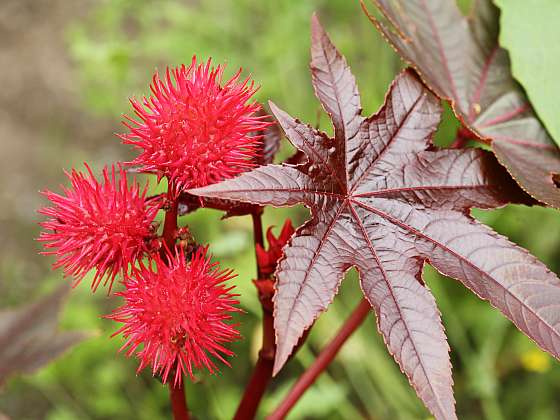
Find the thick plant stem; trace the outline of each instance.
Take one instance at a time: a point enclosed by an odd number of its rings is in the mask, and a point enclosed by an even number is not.
[[[275,349],[274,345],[265,347],[265,341],[269,341],[265,337],[265,331],[269,329],[273,331],[273,322],[272,315],[263,317],[263,346],[259,352],[258,359],[249,382],[246,388],[242,399],[234,416],[234,420],[246,420],[255,418],[260,402],[269,383],[272,377]],[[274,343],[274,338],[271,342]]]
[[[170,257],[170,253],[174,253],[177,236],[177,231],[178,201],[171,198],[171,191],[168,194],[168,201],[165,216],[162,237],[164,242],[164,246],[162,246],[160,254],[163,260],[168,262]],[[188,420],[190,416],[188,411],[184,387],[184,377],[181,382],[176,387],[173,382],[169,382],[170,397],[174,420]]]
[[[178,204],[177,200],[172,200],[169,198],[165,215],[163,231],[162,237],[167,248],[170,252],[174,252],[175,244],[176,240],[177,224],[178,208]],[[165,253],[165,247],[162,248],[162,255],[166,254]],[[169,193],[167,197],[172,197]]]
[[[262,223],[262,214],[263,210],[262,207],[258,207],[251,213],[253,225],[253,234],[255,250],[257,245],[264,247],[264,233]],[[256,264],[257,276],[260,280],[262,278],[262,274],[260,266],[258,262],[256,251],[255,252]]]
[[[259,298],[261,302],[263,310],[263,314],[262,335],[263,333],[262,345],[258,355],[258,359],[249,382],[246,388],[242,399],[234,416],[234,420],[243,420],[255,418],[262,397],[272,377],[273,366],[276,348],[275,343],[275,339],[272,308],[272,295],[268,294],[264,294],[259,292]],[[258,208],[252,215],[253,221],[253,228],[255,248],[257,244],[264,245],[262,222],[262,208]],[[264,281],[259,265],[257,259],[257,267],[258,281]]]
[[[174,420],[189,420],[190,416],[186,402],[184,386],[184,380],[179,385],[175,386],[171,381],[168,386],[170,391],[170,398],[172,407],[173,415]]]
[[[290,411],[306,391],[315,381],[320,374],[325,370],[335,357],[343,345],[352,334],[364,321],[371,310],[371,306],[367,300],[363,299],[340,329],[337,334],[321,352],[310,367],[303,373],[282,402],[272,414],[266,420],[279,420],[285,418]]]

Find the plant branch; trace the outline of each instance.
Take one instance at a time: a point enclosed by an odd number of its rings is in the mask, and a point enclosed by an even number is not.
[[[166,205],[166,210],[164,222],[163,232],[162,234],[163,240],[167,248],[170,252],[174,252],[175,248],[176,237],[177,227],[178,205],[178,201],[171,198],[171,193],[168,193],[168,202]],[[164,246],[161,251],[163,258],[166,254],[166,250]]]
[[[160,254],[163,260],[168,262],[170,257],[175,251],[175,247],[177,236],[177,231],[178,201],[173,199],[172,194],[173,187],[172,185],[169,186],[167,202],[165,209],[166,210],[163,229],[162,237],[164,244],[161,248]],[[181,382],[176,386],[172,381],[168,385],[170,392],[170,397],[174,420],[188,420],[190,416],[188,411],[184,387],[184,378],[181,378]]]
[[[273,318],[273,306],[272,301],[273,293],[263,293],[263,288],[259,288],[259,282],[268,282],[272,280],[269,277],[263,278],[260,266],[257,258],[257,269],[258,279],[255,283],[259,291],[259,299],[263,308],[262,343],[252,375],[246,388],[242,399],[234,416],[234,420],[242,420],[255,418],[260,402],[269,383],[272,377],[273,367],[276,348]],[[263,229],[262,224],[262,207],[258,207],[252,214],[255,249],[257,244],[264,245]]]
[[[269,315],[263,314],[263,343],[258,355],[258,359],[256,363],[251,377],[234,417],[234,420],[239,420],[254,419],[267,386],[272,378],[275,351],[273,321],[272,313]],[[272,331],[272,343],[270,340],[268,331]]]
[[[262,207],[252,204],[243,203],[230,200],[216,198],[202,197],[196,196],[186,193],[182,193],[178,200],[180,204],[179,215],[184,215],[193,212],[200,208],[212,209],[226,212],[227,216],[237,216],[250,215],[258,211],[262,211]]]
[[[264,247],[264,233],[262,223],[262,219],[263,207],[258,207],[251,213],[253,225],[253,236],[254,240],[255,250],[257,245]],[[259,278],[261,278],[261,273],[260,266],[257,259],[256,262],[257,273]],[[255,252],[255,257],[258,258],[256,253]]]
[[[478,141],[479,142],[488,144],[488,142],[482,139],[476,134],[465,126],[460,126],[457,132],[456,137],[453,141],[448,147],[454,149],[459,149],[463,148],[467,145],[470,140]]]
[[[189,420],[190,416],[186,402],[184,386],[184,380],[179,385],[175,386],[173,382],[169,382],[168,386],[170,391],[170,398],[172,407],[173,415],[174,420]]]
[[[315,381],[320,374],[325,370],[335,357],[343,345],[352,334],[364,321],[371,310],[371,306],[367,300],[363,299],[347,320],[345,322],[336,335],[321,352],[310,367],[303,373],[282,402],[272,414],[266,420],[279,420],[284,418],[299,400],[305,392]]]

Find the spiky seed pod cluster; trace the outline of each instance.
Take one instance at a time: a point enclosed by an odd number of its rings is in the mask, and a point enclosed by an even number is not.
[[[85,173],[74,170],[67,174],[71,187],[62,187],[62,195],[47,190],[43,193],[53,204],[38,211],[49,218],[40,224],[44,228],[38,240],[43,242],[47,254],[51,254],[57,257],[54,268],[63,268],[65,276],[73,276],[78,283],[91,270],[95,271],[91,288],[95,291],[101,283],[112,285],[115,278],[119,273],[126,275],[130,267],[136,261],[147,254],[149,250],[149,241],[155,234],[153,222],[159,208],[156,202],[146,198],[147,186],[141,189],[136,181],[129,185],[124,170],[120,167],[112,166],[110,170],[106,167],[103,171],[101,183],[96,179],[88,165]]]
[[[187,257],[182,247],[162,255],[160,246],[170,238],[158,238],[154,221],[158,211],[171,203],[162,199],[147,199],[147,185],[142,191],[136,181],[129,185],[125,172],[120,165],[103,169],[101,182],[97,180],[88,165],[85,173],[74,170],[67,174],[71,185],[60,194],[49,191],[44,193],[52,205],[39,211],[49,219],[41,223],[44,229],[39,238],[48,253],[57,257],[54,268],[62,268],[65,275],[74,277],[77,284],[89,271],[95,271],[91,289],[96,290],[100,284],[109,284],[109,292],[116,277],[121,273],[124,289],[117,294],[124,298],[124,304],[109,317],[123,325],[116,334],[123,333],[127,355],[136,355],[140,361],[139,371],[148,366],[166,382],[171,374],[176,385],[185,373],[193,378],[193,370],[205,368],[214,373],[217,369],[215,361],[227,362],[226,358],[234,354],[223,345],[239,338],[239,333],[229,321],[238,301],[225,282],[233,277],[231,271],[219,269],[217,263],[211,263],[205,248],[200,248]],[[193,56],[191,64],[167,71],[163,80],[156,72],[150,88],[152,95],[141,102],[130,100],[137,118],[127,118],[126,124],[130,132],[120,136],[124,143],[133,145],[141,152],[129,165],[138,165],[141,171],[167,178],[170,189],[168,199],[173,202],[184,189],[211,184],[234,176],[255,166],[262,149],[260,133],[270,125],[259,104],[251,100],[256,90],[249,78],[240,80],[240,71],[223,83],[224,66],[211,66],[211,60],[199,64]]]
[[[131,144],[141,152],[130,164],[139,166],[142,171],[155,173],[170,180],[177,192],[190,188],[203,186],[229,178],[254,167],[262,136],[256,134],[270,124],[259,111],[262,107],[256,102],[250,101],[256,90],[250,79],[240,80],[240,70],[231,78],[222,84],[224,66],[213,67],[210,60],[198,64],[194,56],[190,65],[168,70],[162,79],[156,72],[150,87],[152,95],[139,101],[132,98],[131,102],[137,118],[127,117],[126,125],[131,132],[120,136],[125,144]]]
[[[173,255],[169,254],[165,261],[158,255],[147,264],[141,263],[132,276],[126,279],[124,291],[116,294],[124,298],[124,304],[108,317],[124,325],[115,334],[122,334],[126,340],[121,350],[125,349],[128,356],[135,355],[140,360],[139,371],[150,365],[154,375],[161,376],[163,383],[167,382],[171,375],[175,385],[179,384],[184,373],[193,378],[193,370],[205,368],[214,373],[217,369],[213,359],[218,360],[230,366],[226,358],[234,354],[223,345],[240,338],[239,333],[230,322],[232,313],[240,311],[235,305],[239,303],[231,287],[224,284],[233,277],[231,270],[220,270],[218,263],[212,263],[206,248],[199,248],[188,262],[182,249]]]

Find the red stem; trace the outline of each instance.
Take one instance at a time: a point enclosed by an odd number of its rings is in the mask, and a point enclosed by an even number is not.
[[[246,420],[255,418],[260,402],[269,383],[272,378],[275,351],[274,338],[272,338],[272,345],[264,343],[271,340],[265,337],[269,334],[265,331],[272,331],[272,336],[274,332],[273,327],[273,320],[272,315],[264,315],[263,322],[263,344],[258,356],[258,359],[249,382],[246,388],[242,399],[234,416],[234,420]]]
[[[467,145],[470,140],[475,140],[480,141],[484,143],[485,142],[481,139],[474,133],[470,130],[464,126],[460,126],[457,132],[456,137],[453,142],[448,147],[454,149],[459,149],[463,148]]]
[[[263,334],[262,345],[258,355],[258,359],[249,382],[246,388],[242,399],[234,416],[234,420],[241,420],[254,419],[256,415],[260,402],[269,383],[272,377],[273,366],[276,348],[272,308],[272,296],[259,294],[263,310]],[[252,215],[253,223],[254,243],[263,246],[264,242],[261,214],[262,216],[262,208],[258,208]],[[261,270],[257,261],[257,271],[259,280],[265,280],[261,274]]]
[[[168,200],[165,216],[162,236],[164,243],[160,251],[160,255],[164,261],[168,261],[169,253],[174,253],[177,236],[177,229],[178,201],[172,199],[171,192],[173,188],[169,185]],[[188,420],[190,417],[187,405],[184,386],[184,378],[181,378],[180,384],[176,386],[171,382],[169,383],[170,397],[174,420]]]
[[[257,274],[258,278],[261,279],[262,275],[260,266],[258,262],[258,255],[256,254],[256,250],[257,244],[264,248],[264,235],[262,223],[262,214],[263,210],[262,207],[258,207],[250,214],[252,215],[253,229],[253,233],[255,249],[255,253]]]
[[[166,249],[173,253],[175,249],[177,226],[178,204],[178,200],[172,200],[170,194],[168,194],[168,208],[165,215],[163,231],[162,237],[166,246],[162,247],[161,251],[162,257],[166,257]]]
[[[172,407],[173,415],[174,420],[189,420],[190,417],[185,397],[184,382],[183,380],[178,386],[174,386],[173,382],[170,382],[168,386],[170,391],[170,398]]]
[[[352,334],[364,321],[371,310],[371,306],[367,300],[363,299],[343,325],[335,336],[321,352],[310,367],[303,373],[282,402],[272,414],[266,420],[277,420],[284,419],[305,392],[315,381],[320,374],[325,370],[335,357],[343,345]]]
[[[459,135],[457,135],[457,136],[454,140],[450,145],[449,148],[454,149],[460,149],[464,147],[467,143],[468,142],[468,138],[463,137]]]

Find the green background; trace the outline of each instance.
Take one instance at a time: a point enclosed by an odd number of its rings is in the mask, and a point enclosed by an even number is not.
[[[129,112],[128,97],[144,95],[154,70],[189,62],[192,55],[227,63],[230,74],[240,66],[261,85],[257,98],[265,103],[269,98],[293,115],[329,131],[331,127],[313,95],[308,68],[309,18],[316,10],[332,39],[347,58],[359,83],[365,114],[373,113],[382,103],[387,86],[403,65],[362,13],[357,0],[277,0],[273,1],[169,0],[122,0],[73,2],[54,0],[47,5],[30,0],[7,0],[0,5],[5,80],[1,95],[0,171],[4,211],[0,218],[0,306],[19,305],[50,291],[63,280],[61,273],[49,271],[50,259],[38,255],[36,209],[46,203],[37,191],[47,188],[55,190],[65,181],[61,168],[80,167],[85,159],[97,169],[112,162],[132,158],[131,148],[121,145],[113,133],[123,131],[120,114]],[[167,390],[146,372],[135,376],[136,362],[117,353],[121,339],[108,339],[116,326],[101,316],[110,312],[119,302],[101,291],[92,296],[87,279],[71,293],[62,321],[64,329],[88,329],[98,334],[35,374],[14,378],[0,393],[0,410],[15,419],[169,419]],[[458,414],[461,419],[559,419],[560,364],[542,352],[502,316],[455,281],[442,277],[428,267],[424,273],[439,305],[451,345]],[[430,417],[387,352],[371,317],[347,344],[332,365],[294,409],[292,418],[369,419],[426,419]],[[209,242],[216,259],[239,274],[235,281],[245,313],[240,318],[244,340],[231,346],[237,355],[218,377],[201,374],[197,383],[188,385],[189,406],[200,419],[230,419],[249,375],[258,350],[260,308],[251,280],[255,277],[250,221],[246,216],[221,222],[219,212],[204,210],[184,218],[200,242]],[[510,206],[491,212],[474,211],[475,216],[528,249],[558,273],[560,269],[560,221],[557,210]],[[306,345],[274,381],[262,405],[261,417],[272,409],[360,300],[360,293],[355,272],[350,272],[331,308],[318,320]],[[266,210],[265,225],[281,226],[287,215],[298,225],[307,218],[307,210],[300,208]],[[437,141],[444,145],[454,138],[457,123],[447,110]],[[284,143],[281,155],[290,154],[290,148]]]
[[[536,111],[555,141],[560,145],[560,83],[558,79],[558,69],[560,65],[560,3],[556,0],[495,0],[501,11],[500,21],[501,27],[500,42],[510,53],[513,74],[526,90],[529,97]]]

